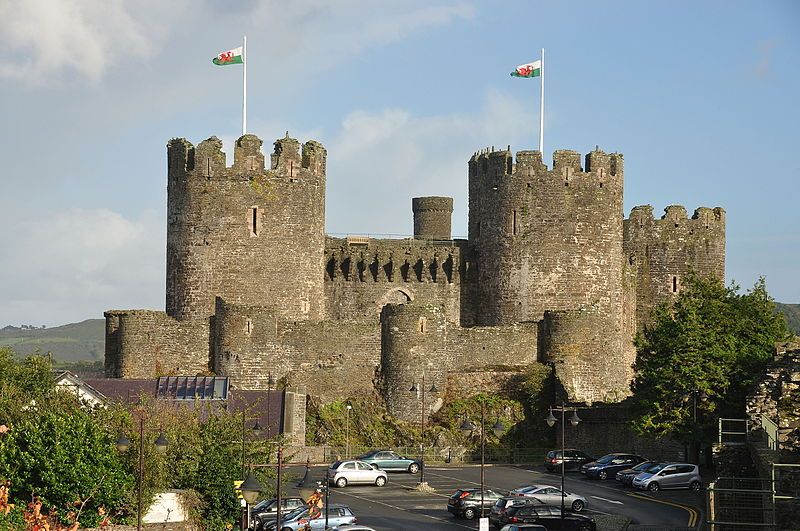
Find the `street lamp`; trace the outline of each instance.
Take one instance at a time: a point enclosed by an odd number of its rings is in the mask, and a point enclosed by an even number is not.
[[[247,477],[240,486],[239,489],[245,501],[248,505],[255,503],[262,489],[262,487],[253,474],[251,469]],[[249,528],[249,517],[248,519],[247,526]]]
[[[145,430],[144,425],[145,420],[144,415],[139,415],[139,467],[137,481],[137,531],[141,531],[142,527],[142,507],[143,503],[142,494],[142,486],[144,475],[144,434]],[[131,441],[122,433],[114,445],[120,453],[126,453],[131,445]],[[160,454],[166,453],[168,442],[162,431],[154,442],[155,449]]]
[[[480,435],[481,451],[481,457],[480,478],[481,490],[480,517],[483,518],[484,514],[484,495],[485,477],[484,473],[485,465],[485,398],[482,394],[480,399],[481,407]],[[461,432],[468,437],[474,432],[475,426],[469,421],[465,414],[465,419],[460,428]],[[500,422],[499,417],[492,427],[493,433],[499,438],[505,430],[505,426]]]
[[[420,461],[420,481],[418,486],[425,486],[424,476],[425,466],[424,461],[425,427],[425,391],[426,387],[425,382],[425,374],[423,371],[422,378],[422,382],[421,387],[417,387],[416,382],[411,385],[410,392],[416,393],[421,391],[421,439],[420,452],[421,456]],[[437,393],[438,389],[434,382],[428,391],[432,393]]]
[[[551,406],[546,421],[549,427],[553,427],[558,419],[553,415],[553,411],[560,411],[561,415],[562,441],[561,464],[561,510],[562,528],[565,511],[565,493],[564,489],[565,477],[565,423],[566,425],[565,413],[572,410],[573,414],[569,420],[574,428],[582,421],[577,415],[577,408],[573,407],[569,409],[563,401],[561,405]]]
[[[247,431],[246,424],[246,418],[247,408],[242,408],[242,429],[241,433],[242,439],[242,450],[241,454],[242,468],[242,474],[243,482],[241,488],[251,477],[255,482],[255,479],[252,475],[252,469],[246,478],[245,475],[247,471],[246,452]],[[249,528],[250,518],[250,512],[249,507],[256,500],[249,501],[242,490],[242,495],[245,500],[245,504],[242,522],[245,528]],[[262,428],[257,420],[251,429],[253,435],[257,435],[261,432]],[[262,487],[258,484],[259,492]],[[258,493],[254,495],[257,497]]]
[[[349,459],[350,454],[349,449],[349,420],[350,412],[352,409],[352,405],[348,404],[346,406],[346,459]]]
[[[304,493],[311,493],[313,496],[313,492],[318,489],[324,492],[324,512],[325,524],[324,529],[328,531],[329,525],[329,512],[330,474],[330,467],[326,468],[324,487],[322,482],[314,481],[310,472],[310,464],[307,459],[305,475],[302,480],[297,486],[300,492],[301,496],[305,499]]]

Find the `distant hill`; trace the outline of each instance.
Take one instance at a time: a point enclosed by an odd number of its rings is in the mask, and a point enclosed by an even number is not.
[[[800,304],[784,304],[775,302],[776,306],[778,310],[785,315],[788,326],[795,334],[800,335]]]
[[[51,328],[40,328],[8,326],[0,329],[0,347],[9,346],[18,354],[26,355],[36,351],[42,354],[51,352],[54,360],[65,362],[80,361],[100,361],[104,359],[105,319],[90,319],[77,323],[69,324]]]

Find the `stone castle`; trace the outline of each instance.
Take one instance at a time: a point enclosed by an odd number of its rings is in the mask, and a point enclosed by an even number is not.
[[[655,305],[680,291],[682,279],[690,272],[724,278],[725,212],[720,208],[698,208],[690,219],[682,206],[669,206],[659,220],[648,205],[634,208],[627,220],[623,213],[623,155],[595,150],[584,157],[571,150],[554,151],[552,169],[546,166],[539,151],[483,150],[468,161],[469,214],[467,239],[451,239],[452,197],[412,198],[414,237],[405,239],[335,238],[325,234],[326,149],[315,140],[301,144],[290,136],[277,140],[268,162],[261,151],[262,141],[249,133],[237,139],[230,167],[219,139],[212,137],[195,146],[183,138],[168,142],[166,311],[114,310],[106,312],[106,376],[145,379],[159,375],[208,373],[229,376],[234,388],[265,389],[270,374],[286,386],[302,386],[324,401],[366,393],[381,397],[392,415],[410,420],[419,418],[420,396],[409,391],[413,383],[437,386],[423,407],[436,408],[448,394],[464,394],[479,377],[491,387],[535,363],[550,363],[568,401],[616,402],[628,395],[635,353],[631,339]]]

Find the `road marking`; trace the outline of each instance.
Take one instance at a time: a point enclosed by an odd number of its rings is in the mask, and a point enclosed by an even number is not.
[[[594,498],[600,500],[602,500],[610,503],[619,504],[623,505],[623,502],[615,500],[608,499],[597,496],[592,495],[589,497]]]
[[[695,527],[699,518],[699,513],[696,508],[693,507],[651,497],[636,493],[627,493],[627,495],[640,499],[663,504],[683,509],[689,513],[689,518],[687,523],[687,527]]]
[[[337,494],[341,494],[380,505],[404,512],[409,512],[408,510],[400,507],[383,502],[373,499],[360,496],[347,492],[337,490]],[[446,519],[431,515],[417,513],[413,513],[418,516],[421,516],[442,522],[445,522],[460,527],[474,531],[474,527],[461,524],[451,519]]]

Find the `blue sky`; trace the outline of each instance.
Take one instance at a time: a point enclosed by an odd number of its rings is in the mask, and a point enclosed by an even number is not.
[[[411,196],[440,195],[454,196],[453,234],[466,235],[467,161],[474,151],[489,146],[536,149],[538,141],[538,81],[510,78],[509,71],[546,50],[545,160],[551,161],[553,149],[621,151],[625,156],[625,214],[635,205],[652,204],[658,214],[668,205],[724,207],[727,212],[727,278],[747,288],[764,274],[770,293],[781,302],[800,303],[800,233],[797,219],[800,124],[800,3],[734,1],[401,1],[252,0],[235,3],[191,1],[14,0],[0,3],[0,121],[1,193],[0,226],[0,324],[54,325],[101,317],[104,309],[164,308],[165,269],[165,143],[178,135],[195,143],[215,134],[229,147],[240,132],[241,67],[214,67],[209,59],[248,38],[248,130],[264,139],[266,150],[288,130],[293,138],[319,140],[329,149],[326,230],[331,233],[411,234]]]

